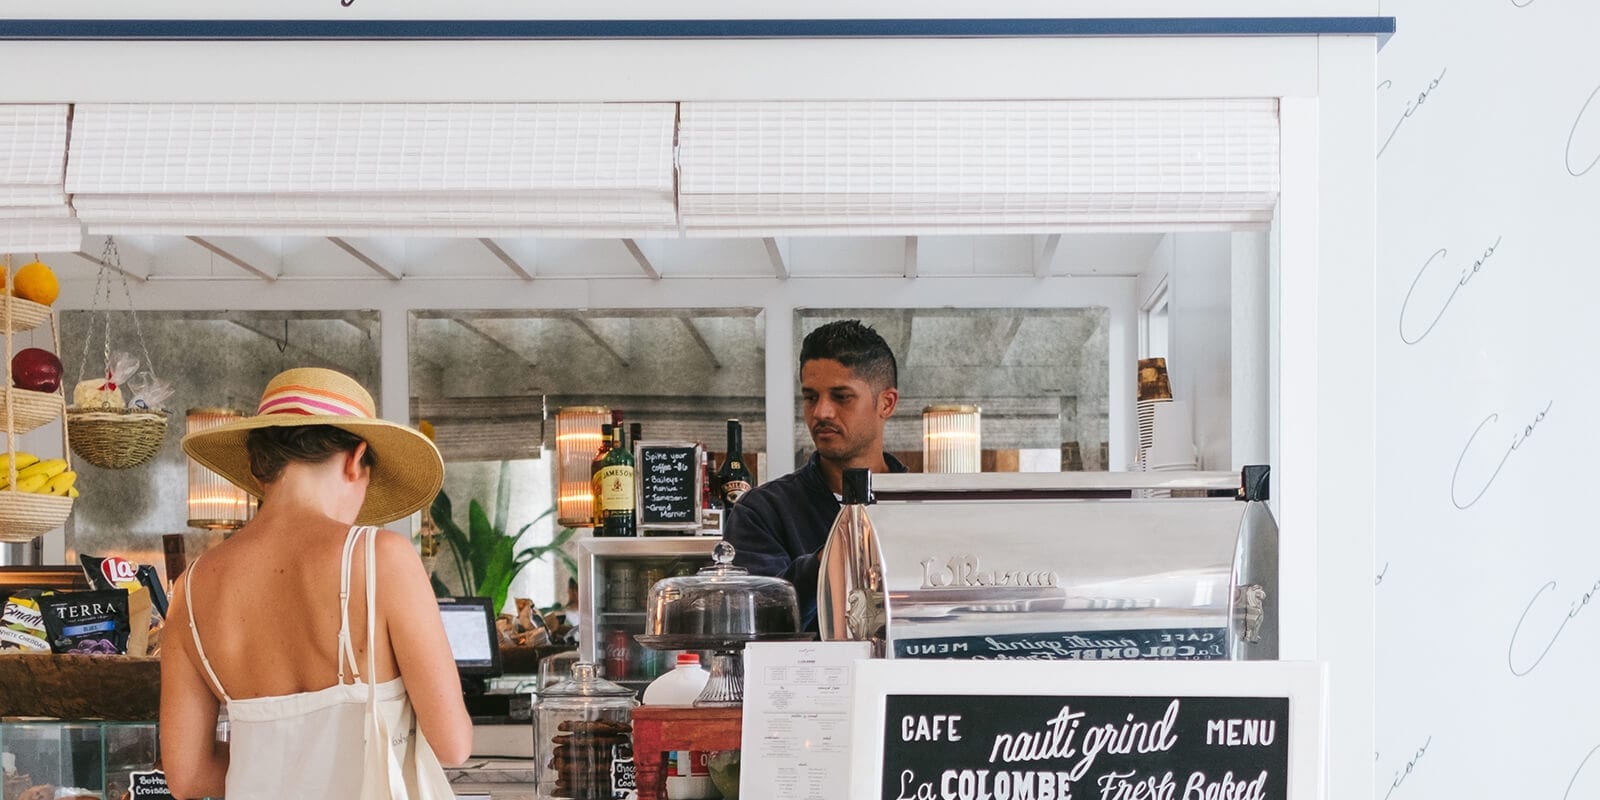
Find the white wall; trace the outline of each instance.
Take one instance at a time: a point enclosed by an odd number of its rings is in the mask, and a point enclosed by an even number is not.
[[[1170,283],[1172,308],[1170,328],[1171,345],[1168,366],[1175,399],[1188,402],[1192,418],[1194,435],[1201,469],[1226,469],[1232,467],[1231,356],[1232,345],[1231,290],[1231,235],[1211,233],[1181,233],[1168,237],[1174,240],[1174,260]]]
[[[1380,55],[1376,92],[1379,191],[1378,372],[1378,539],[1375,565],[1377,676],[1376,798],[1591,798],[1600,796],[1600,686],[1594,667],[1600,652],[1600,608],[1589,607],[1600,585],[1600,538],[1592,511],[1594,457],[1599,436],[1594,299],[1600,292],[1593,234],[1600,205],[1600,101],[1600,65],[1593,42],[1600,20],[1597,4],[1547,0],[1454,3],[1395,0],[1384,4],[1400,30]]]
[[[1136,296],[1142,305],[1165,279],[1171,308],[1167,361],[1174,398],[1189,404],[1200,469],[1228,470],[1246,463],[1267,463],[1270,419],[1267,414],[1268,376],[1265,367],[1270,331],[1267,325],[1267,255],[1263,233],[1177,233],[1166,236],[1137,280]],[[1235,420],[1243,413],[1257,415],[1236,454]],[[1237,375],[1232,366],[1241,357],[1252,367]]]

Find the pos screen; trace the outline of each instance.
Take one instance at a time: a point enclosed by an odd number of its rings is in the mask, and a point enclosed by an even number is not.
[[[494,616],[489,599],[480,597],[448,597],[438,599],[439,607],[449,645],[460,674],[465,677],[495,677],[501,675],[502,667]]]

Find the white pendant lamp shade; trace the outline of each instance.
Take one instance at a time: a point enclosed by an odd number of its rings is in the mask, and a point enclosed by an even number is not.
[[[560,409],[556,416],[556,435],[558,495],[558,524],[569,527],[584,527],[593,525],[594,505],[590,468],[593,458],[600,445],[602,425],[610,422],[610,410],[602,406],[574,406]]]
[[[192,459],[188,459],[188,526],[199,529],[229,531],[242,527],[252,516],[254,501],[248,493]],[[187,411],[185,428],[186,434],[204,430],[237,420],[244,416],[241,412],[223,408],[194,408]]]
[[[930,473],[976,473],[981,471],[981,409],[974,405],[934,405],[923,409],[924,471]]]

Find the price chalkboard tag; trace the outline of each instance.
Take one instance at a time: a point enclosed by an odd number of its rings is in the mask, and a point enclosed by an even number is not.
[[[637,515],[637,528],[642,529],[670,529],[693,530],[701,526],[702,472],[700,466],[701,446],[693,443],[661,442],[641,442],[635,448]]]
[[[175,800],[169,789],[163,772],[159,770],[137,771],[129,773],[129,797],[133,800]]]

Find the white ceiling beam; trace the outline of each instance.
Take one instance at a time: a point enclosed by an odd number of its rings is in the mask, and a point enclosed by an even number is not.
[[[344,251],[376,273],[392,281],[401,281],[402,275],[398,272],[387,268],[340,237],[327,237],[330,242]]]
[[[625,238],[621,241],[646,275],[653,280],[660,280],[662,276],[634,239],[630,238]]]
[[[588,320],[579,314],[572,314],[567,317],[595,342],[599,346],[624,367],[630,366],[629,360],[613,347]]]
[[[452,321],[467,331],[473,334],[497,349],[513,357],[531,369],[537,369],[537,365],[534,361],[490,333],[475,323],[466,319],[458,317],[451,317]]]
[[[776,275],[781,280],[787,280],[790,276],[790,269],[788,263],[788,247],[787,240],[781,243],[775,238],[768,237],[762,239],[763,243]]]
[[[708,342],[700,332],[690,316],[687,314],[677,317],[696,343],[716,369],[720,369],[724,366]]]
[[[253,263],[249,260],[211,240],[197,236],[186,236],[188,240],[244,270],[268,282],[275,282],[280,277],[280,273],[276,271],[270,271]]]
[[[918,274],[918,236],[908,236],[905,240],[903,276],[909,278],[916,278]]]
[[[491,238],[480,238],[478,241],[493,254],[509,269],[524,280],[534,281],[534,276],[530,270],[526,268],[502,248]]]
[[[1045,236],[1040,247],[1035,250],[1033,269],[1035,277],[1042,278],[1048,277],[1052,272],[1052,266],[1060,244],[1061,234],[1050,234]]]
[[[125,264],[120,266],[105,263],[100,257],[81,251],[72,254],[89,262],[97,267],[106,267],[138,282],[147,282],[151,276],[147,273],[142,273],[128,268]]]

